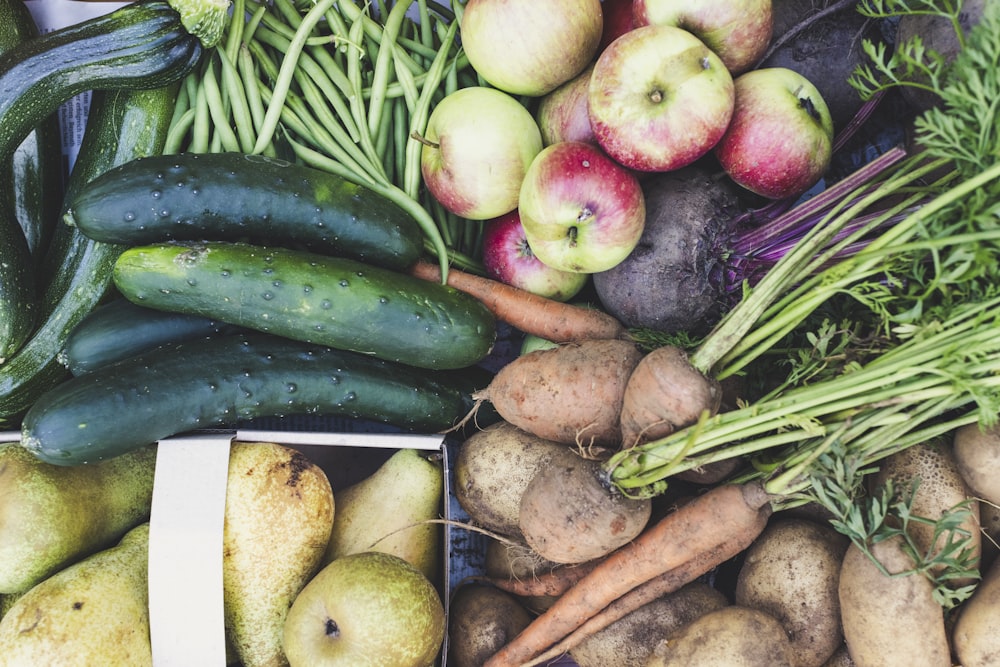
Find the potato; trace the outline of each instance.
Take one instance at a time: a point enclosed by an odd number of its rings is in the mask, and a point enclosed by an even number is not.
[[[952,640],[955,653],[962,667],[986,667],[1000,664],[1000,564],[994,564],[987,571],[970,598],[964,601],[959,608],[957,619],[952,631]]]
[[[983,500],[978,503],[979,507],[982,536],[982,554],[980,564],[980,571],[984,572],[996,562],[1000,553],[1000,505]]]
[[[648,603],[592,635],[568,652],[579,667],[644,667],[656,646],[671,633],[704,614],[729,605],[726,596],[705,582],[693,582],[672,593],[668,594]]]
[[[1000,425],[985,429],[976,423],[960,427],[954,431],[952,444],[954,455],[960,474],[974,494],[996,505],[1000,505]]]
[[[970,502],[972,495],[960,472],[950,442],[934,441],[914,445],[891,455],[883,460],[880,470],[870,477],[876,489],[891,480],[899,497],[904,498],[909,496],[914,480],[919,480],[919,485],[912,499],[911,510],[915,516],[936,520],[962,505],[970,510],[967,519],[963,522],[962,529],[968,532],[968,537],[955,537],[967,541],[977,562],[981,553],[981,541],[979,503]],[[934,526],[926,523],[910,522],[911,537],[924,552],[935,546]],[[952,582],[956,587],[974,583],[973,579],[956,579]],[[946,535],[940,535],[936,547],[941,548],[945,543]]]
[[[553,460],[568,461],[577,456],[570,447],[532,435],[507,422],[501,421],[468,437],[460,447],[454,463],[454,491],[457,502],[477,525],[506,536],[519,536],[518,518],[521,495],[535,473]]]
[[[842,643],[835,651],[826,662],[823,663],[822,667],[856,667],[855,664],[851,658],[846,644]]]
[[[601,462],[578,457],[574,460],[541,467],[523,491],[519,511],[519,527],[526,543],[544,558],[559,563],[580,563],[604,556],[634,539],[646,526],[651,516],[652,504],[649,498],[628,497],[604,481]]]
[[[919,574],[904,576],[888,576],[853,542],[848,548],[843,559],[838,589],[844,635],[851,659],[859,667],[952,667],[943,610],[933,597],[933,586],[929,579]],[[873,554],[889,573],[898,574],[913,568],[913,559],[902,549],[900,536],[875,543],[871,548]]]
[[[794,652],[795,667],[820,667],[843,642],[840,618],[838,587],[841,565],[849,540],[828,525],[802,519],[775,517],[746,552],[743,564],[737,576],[734,598],[736,604],[766,611],[779,620],[789,635]]]
[[[793,649],[781,624],[776,618],[763,611],[737,605],[729,605],[704,614],[668,636],[667,640],[657,645],[646,667],[661,667],[685,665],[696,665],[700,667],[792,667],[794,658]]]
[[[471,583],[460,586],[455,592],[450,602],[448,664],[453,667],[479,667],[492,655],[521,631],[531,620],[532,616],[512,595],[489,585]]]

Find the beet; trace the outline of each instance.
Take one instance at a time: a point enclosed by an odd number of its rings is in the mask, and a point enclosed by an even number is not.
[[[719,313],[721,286],[712,277],[717,270],[729,233],[729,225],[740,209],[739,189],[720,173],[714,174],[701,166],[692,165],[678,170],[649,175],[643,182],[647,213],[644,231],[635,249],[626,259],[610,270],[593,274],[593,285],[604,308],[629,327],[643,327],[661,331],[687,331],[698,327]]]

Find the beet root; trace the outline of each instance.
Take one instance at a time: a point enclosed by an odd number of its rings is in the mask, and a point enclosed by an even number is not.
[[[713,174],[700,167],[691,166],[678,170],[652,175],[644,181],[647,213],[644,230],[636,247],[627,258],[610,270],[593,274],[593,285],[604,308],[629,327],[643,327],[660,331],[690,331],[700,328],[717,314],[721,306],[720,283],[711,276],[719,268],[721,248],[726,245],[730,224],[740,209],[739,189],[730,181]]]

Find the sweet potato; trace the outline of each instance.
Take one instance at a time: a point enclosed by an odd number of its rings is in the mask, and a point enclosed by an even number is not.
[[[503,419],[536,436],[557,442],[580,445],[585,448],[592,446],[617,448],[621,441],[620,414],[626,382],[643,354],[633,342],[617,339],[592,339],[534,351],[517,357],[499,370],[486,389],[472,395],[475,400],[490,402]]]

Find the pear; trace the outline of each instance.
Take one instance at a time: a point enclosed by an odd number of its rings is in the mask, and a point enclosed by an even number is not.
[[[295,600],[286,618],[284,630],[284,646],[291,667],[428,667],[433,664],[442,647],[445,631],[445,614],[440,596],[433,584],[412,564],[395,555],[370,551],[344,556],[329,563],[308,583]]]
[[[325,565],[340,557],[364,551],[376,551],[396,555],[413,564],[432,581],[436,581],[441,570],[441,533],[439,524],[428,522],[440,518],[444,487],[442,466],[419,449],[405,448],[396,451],[370,475],[352,485],[334,492],[337,514],[323,560]]]
[[[144,522],[126,533],[118,544],[78,561],[41,582],[19,597],[0,621],[0,665],[7,667],[36,667],[43,665],[91,667],[95,665],[126,665],[133,667],[153,665],[149,631],[147,580],[149,525]]]
[[[226,638],[245,667],[279,666],[287,665],[282,646],[282,630],[286,615],[295,597],[319,568],[334,520],[334,496],[325,472],[298,450],[274,443],[237,443],[231,447],[225,507],[223,546],[223,578]]]
[[[128,530],[148,520],[151,506],[156,447],[151,445],[105,461],[77,466],[61,466],[41,461],[17,442],[0,444],[0,593],[22,593],[60,569],[91,554],[114,545]]]

